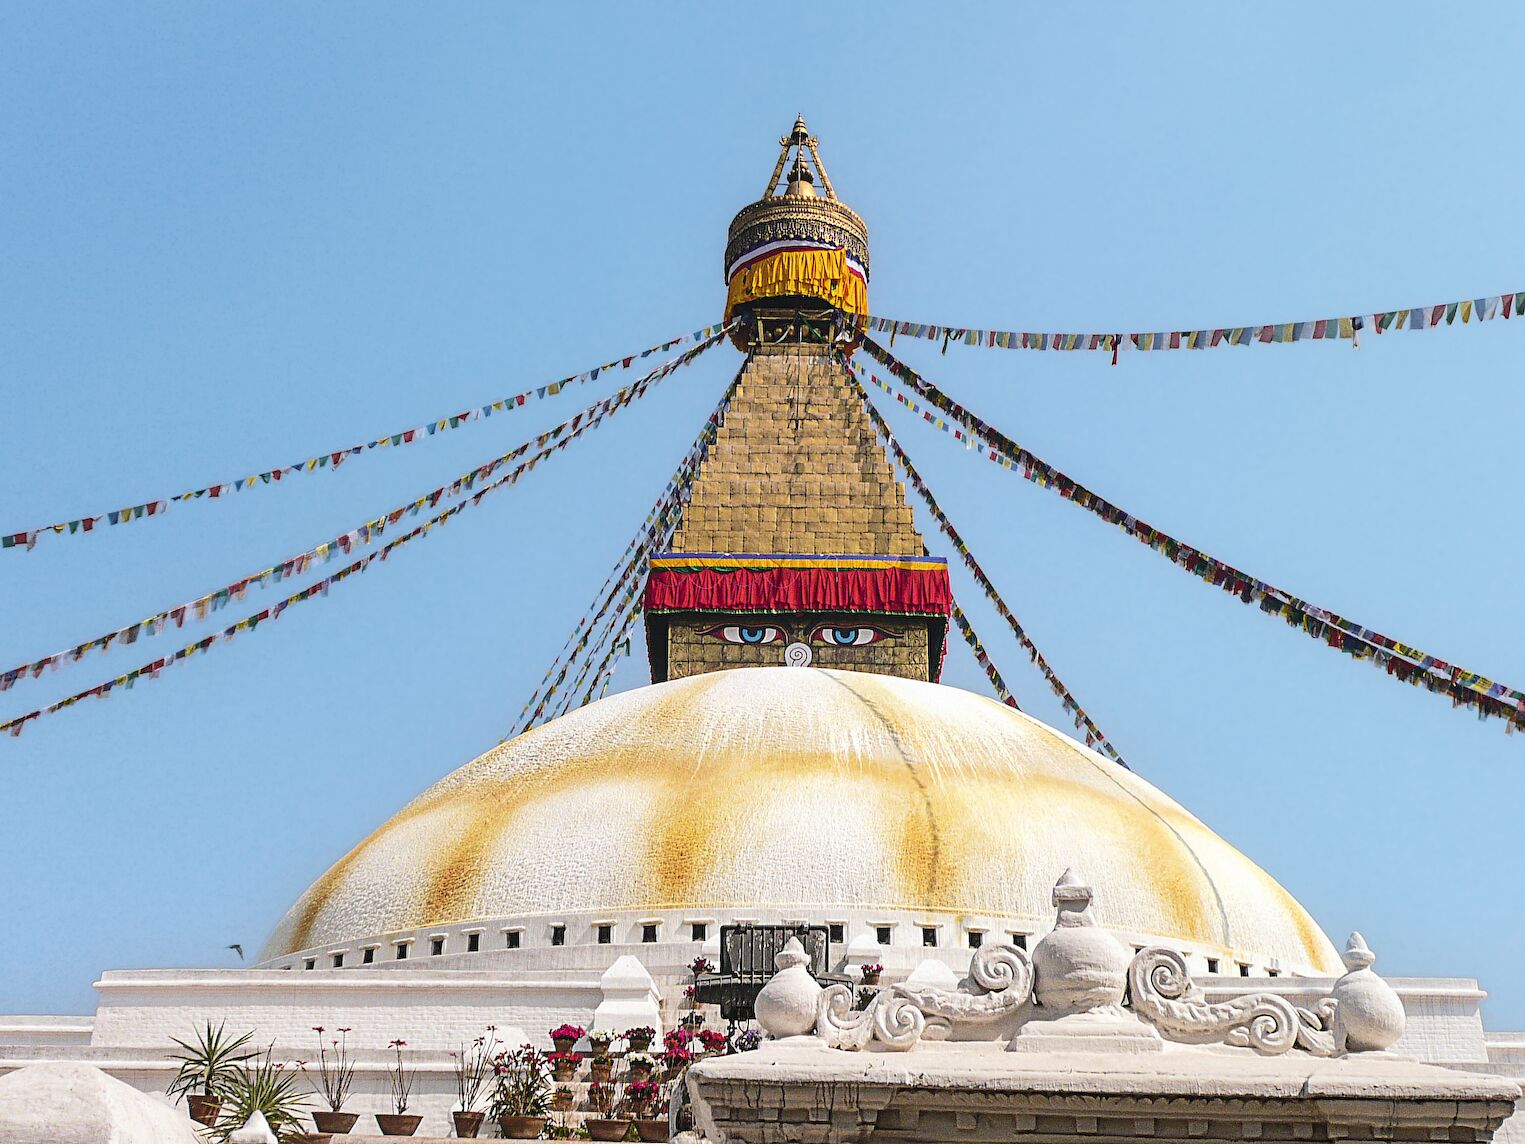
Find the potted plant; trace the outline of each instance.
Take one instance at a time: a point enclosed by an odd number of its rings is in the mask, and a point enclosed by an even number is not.
[[[325,1042],[323,1026],[314,1026],[313,1030],[317,1036],[319,1053],[316,1081],[308,1070],[306,1061],[299,1061],[298,1066],[316,1093],[320,1093],[329,1107],[325,1110],[315,1110],[311,1115],[316,1129],[319,1133],[348,1134],[358,1120],[358,1114],[342,1112],[342,1107],[348,1096],[353,1079],[354,1062],[347,1052],[347,1033],[351,1030],[347,1027],[338,1029],[339,1037]]]
[[[692,1030],[702,1026],[704,1018],[698,1007],[696,985],[687,985],[684,990],[684,998],[689,1010],[681,1019],[681,1024],[684,1028]]]
[[[738,1052],[752,1051],[758,1048],[763,1039],[763,1033],[757,1028],[746,1028],[738,1032],[733,1039],[732,1045],[733,1051]]]
[[[589,1109],[595,1114],[585,1119],[584,1124],[592,1139],[600,1141],[621,1141],[630,1127],[630,1119],[618,1115],[620,1110],[619,1087],[612,1083],[595,1081],[589,1085],[588,1094]]]
[[[881,975],[883,971],[883,964],[871,963],[861,966],[862,985],[871,987],[879,985]]]
[[[530,1045],[523,1045],[518,1049],[499,1053],[494,1060],[494,1080],[489,1113],[496,1121],[505,1137],[515,1139],[533,1139],[538,1137],[544,1127],[551,1089],[546,1074],[546,1056]]]
[[[628,1084],[626,1091],[626,1100],[635,1117],[634,1123],[639,1138],[644,1141],[664,1141],[668,1139],[669,1125],[667,1116],[656,1117],[652,1115],[663,1088],[654,1081],[644,1080]]]
[[[550,1030],[549,1035],[557,1052],[562,1053],[570,1053],[578,1040],[584,1036],[586,1031],[583,1027],[565,1023]]]
[[[223,1092],[222,1114],[212,1132],[214,1139],[225,1141],[258,1113],[263,1115],[270,1129],[282,1144],[296,1144],[305,1140],[307,1135],[303,1121],[309,1099],[308,1094],[300,1090],[298,1072],[273,1059],[269,1048],[256,1058],[252,1067],[246,1064],[235,1071]]]
[[[626,1055],[625,1060],[629,1080],[636,1083],[649,1081],[657,1063],[656,1057],[644,1052],[631,1052]]]
[[[648,1026],[640,1026],[625,1030],[623,1036],[631,1052],[645,1052],[650,1046],[655,1037],[655,1029]]]
[[[470,1046],[462,1045],[450,1054],[455,1073],[459,1107],[451,1112],[457,1138],[475,1138],[479,1133],[485,1114],[477,1110],[476,1106],[488,1077],[495,1073],[495,1064],[501,1042],[496,1036],[496,1026],[488,1026],[486,1035],[476,1037]]]
[[[399,1136],[412,1136],[416,1131],[422,1116],[406,1114],[415,1073],[406,1067],[402,1052],[408,1042],[396,1038],[387,1045],[395,1054],[394,1063],[388,1066],[388,1077],[394,1110],[392,1114],[378,1113],[374,1115],[382,1135]]]
[[[608,1082],[611,1075],[614,1061],[612,1057],[606,1054],[600,1054],[592,1057],[590,1063],[590,1075],[592,1080],[596,1082]]]
[[[594,1053],[606,1055],[611,1054],[613,1044],[620,1039],[618,1034],[611,1030],[596,1030],[588,1034],[589,1043]]]
[[[557,1085],[552,1099],[551,1106],[554,1112],[569,1112],[573,1110],[575,1098],[572,1089],[566,1085]]]
[[[663,1072],[663,1079],[668,1082],[675,1081],[695,1058],[691,1050],[686,1047],[670,1048],[662,1054]]]
[[[180,1062],[179,1070],[168,1088],[170,1097],[186,1096],[191,1118],[208,1127],[215,1125],[224,1090],[241,1074],[242,1064],[258,1055],[257,1051],[247,1048],[253,1033],[245,1033],[235,1039],[226,1033],[224,1021],[214,1029],[209,1020],[203,1032],[197,1034],[193,1043],[171,1038],[182,1051],[170,1055],[170,1059]]]
[[[703,1046],[705,1053],[712,1055],[717,1055],[723,1053],[727,1046],[727,1036],[718,1030],[708,1029],[700,1029],[697,1033],[697,1038]]]
[[[689,968],[695,979],[704,974],[711,974],[717,971],[715,966],[708,958],[701,956],[696,958],[689,964]]]
[[[558,1082],[569,1082],[574,1080],[581,1061],[581,1055],[573,1052],[554,1052],[546,1055],[546,1059],[553,1071],[554,1079]]]

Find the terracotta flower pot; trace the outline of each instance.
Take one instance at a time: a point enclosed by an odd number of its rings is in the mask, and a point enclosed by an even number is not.
[[[600,1064],[596,1063],[590,1066],[591,1081],[605,1083],[609,1081],[612,1071],[612,1063]]]
[[[567,1093],[554,1095],[552,1099],[552,1110],[558,1112],[569,1112],[573,1110],[575,1099],[574,1095],[569,1092]]]
[[[576,1043],[576,1038],[559,1037],[553,1039],[555,1051],[563,1053],[568,1053],[572,1051]]]
[[[334,1134],[340,1135],[350,1133],[359,1118],[359,1114],[336,1111],[313,1111],[312,1116],[316,1128],[319,1133]]]
[[[628,1067],[628,1079],[632,1082],[643,1082],[650,1079],[652,1071],[652,1066],[648,1065],[632,1064]]]
[[[504,1137],[512,1139],[537,1139],[546,1124],[543,1118],[534,1116],[504,1116],[499,1118],[499,1125]]]
[[[583,1125],[588,1131],[593,1140],[602,1141],[622,1141],[632,1121],[625,1119],[590,1118],[585,1120]]]
[[[637,1118],[634,1122],[639,1139],[646,1142],[660,1142],[669,1140],[669,1121],[665,1118]]]
[[[865,986],[877,986],[880,982],[880,973],[864,973],[862,976],[862,984]]]
[[[632,1052],[644,1052],[648,1051],[652,1042],[652,1037],[632,1037],[629,1042],[629,1050]]]
[[[374,1116],[381,1134],[385,1136],[401,1136],[405,1137],[414,1135],[422,1119],[421,1115],[405,1114],[378,1114]]]
[[[221,1099],[215,1096],[199,1095],[188,1095],[187,1102],[191,1119],[196,1122],[208,1127],[214,1126],[221,1108]]]
[[[478,1111],[454,1111],[452,1115],[456,1137],[461,1138],[477,1138],[485,1117],[485,1113]]]
[[[553,1066],[553,1079],[557,1082],[569,1082],[574,1080],[578,1066],[577,1062],[571,1061],[556,1061]]]

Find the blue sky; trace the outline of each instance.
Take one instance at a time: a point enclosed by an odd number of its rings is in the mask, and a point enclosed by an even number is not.
[[[915,320],[1022,329],[1151,329],[1303,319],[1491,294],[1523,287],[1517,101],[1525,9],[1288,5],[772,5],[766,17],[722,6],[294,6],[57,4],[0,8],[0,342],[6,431],[0,453],[0,532],[103,510],[335,449],[570,373],[717,319],[728,218],[762,190],[780,133],[804,110],[837,187],[871,225],[875,312]],[[736,367],[719,349],[525,480],[323,599],[140,688],[39,721],[0,747],[0,1012],[89,1011],[94,977],[106,967],[229,964],[234,940],[253,950],[309,880],[408,798],[503,735]],[[1310,641],[1203,585],[1085,513],[897,417],[904,444],[1050,660],[1133,765],[1282,880],[1337,940],[1360,927],[1387,973],[1478,976],[1492,1028],[1525,1028],[1519,871],[1525,863],[1525,741]],[[1151,523],[1295,593],[1473,669],[1525,687],[1520,593],[1524,326],[1497,323],[1378,339],[1124,358],[899,346],[908,361],[1027,446]],[[166,518],[0,555],[0,668],[75,644],[311,546],[498,454],[620,383],[602,380],[556,401],[229,500],[176,506]],[[176,645],[162,636],[0,695],[0,721],[114,675]],[[1064,718],[966,579],[955,584],[1024,707],[1060,727]],[[956,647],[945,680],[981,689],[974,663]],[[646,682],[639,658],[623,661],[617,687]]]

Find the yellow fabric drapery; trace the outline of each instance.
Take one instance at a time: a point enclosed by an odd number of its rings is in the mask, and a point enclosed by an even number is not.
[[[860,315],[868,314],[866,283],[848,269],[845,250],[832,250],[780,251],[736,272],[730,280],[725,316],[728,320],[737,306],[764,298],[799,295],[817,298],[840,311]]]

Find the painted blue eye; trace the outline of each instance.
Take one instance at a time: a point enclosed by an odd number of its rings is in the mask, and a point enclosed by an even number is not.
[[[811,637],[814,642],[840,647],[863,646],[873,644],[892,637],[889,633],[870,626],[828,626],[816,628]]]
[[[784,637],[782,629],[771,625],[748,626],[731,624],[718,626],[704,633],[712,638],[718,639],[728,643],[758,646],[780,642]]]

